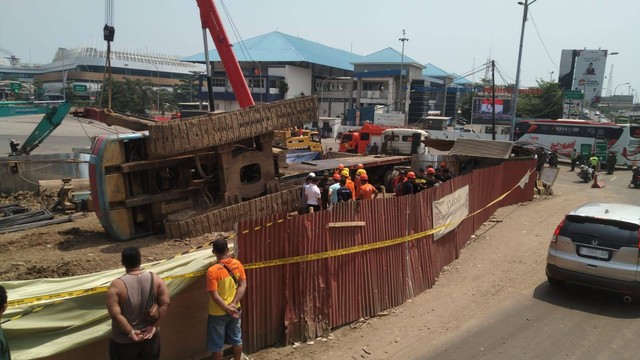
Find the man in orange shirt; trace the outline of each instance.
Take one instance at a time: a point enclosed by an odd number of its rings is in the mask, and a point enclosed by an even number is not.
[[[242,265],[238,260],[228,257],[228,244],[225,238],[213,240],[212,249],[218,262],[209,268],[206,277],[207,287],[210,297],[208,308],[207,335],[207,349],[213,353],[213,360],[221,360],[223,347],[226,339],[233,347],[234,360],[240,360],[242,355],[241,315],[240,302],[247,288],[246,276]]]
[[[346,179],[346,187],[351,191],[352,195],[352,200],[356,200],[356,195],[354,182],[352,181],[349,174],[349,170],[345,168],[345,169],[342,170],[341,174],[341,178]]]
[[[358,187],[358,192],[357,199],[362,200],[374,199],[378,197],[379,193],[374,186],[368,183],[368,176],[365,172],[365,174],[360,175],[361,186]]]

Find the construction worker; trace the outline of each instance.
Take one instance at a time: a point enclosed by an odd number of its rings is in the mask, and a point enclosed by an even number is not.
[[[350,177],[349,170],[347,169],[343,169],[341,173],[342,180],[343,179],[345,179],[346,185],[346,186],[351,192],[352,196],[352,200],[355,200],[355,195],[356,197],[355,190],[355,185],[353,181],[352,181]]]
[[[366,174],[366,170],[364,168],[363,164],[358,164],[356,174],[354,179],[354,183],[356,191],[357,194],[358,190],[358,189],[361,184],[360,177],[362,174]]]
[[[406,176],[407,180],[402,185],[402,191],[403,195],[409,195],[414,194],[418,192],[418,190],[415,183],[416,176],[414,172],[410,171],[411,172],[408,172]]]
[[[594,172],[599,171],[599,160],[595,153],[592,153],[592,155],[589,160],[589,162]]]
[[[436,170],[432,167],[430,167],[426,169],[424,177],[425,182],[425,186],[426,188],[430,188],[437,187],[440,183],[440,182],[435,176]]]
[[[365,200],[374,199],[378,197],[379,193],[375,187],[368,183],[368,175],[364,172],[360,177],[361,185],[358,189],[357,200]]]
[[[340,175],[342,171],[345,167],[343,164],[339,164],[337,168],[334,170],[334,174],[336,174]]]

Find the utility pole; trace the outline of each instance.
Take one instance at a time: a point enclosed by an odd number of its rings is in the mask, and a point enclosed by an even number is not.
[[[515,123],[517,110],[518,92],[519,87],[520,83],[521,63],[522,57],[523,43],[525,28],[526,20],[527,22],[528,7],[532,4],[538,0],[534,0],[529,3],[529,0],[524,0],[524,2],[518,2],[518,4],[524,6],[523,13],[519,46],[519,50],[517,64],[516,76],[512,110],[511,127],[510,131],[511,141],[514,137]]]
[[[402,48],[400,68],[400,75],[399,80],[397,106],[400,106],[400,110],[404,115],[404,102],[402,98],[402,92],[403,72],[403,68],[404,52],[405,42],[410,40],[409,39],[405,37],[405,29],[402,30],[403,36],[398,40],[402,42]],[[405,116],[404,122],[406,126],[406,122],[407,124],[406,114]]]

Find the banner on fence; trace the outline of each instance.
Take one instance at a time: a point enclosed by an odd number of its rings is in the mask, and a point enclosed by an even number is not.
[[[437,231],[433,235],[435,241],[458,226],[461,221],[469,215],[469,187],[467,185],[446,196],[439,200],[433,202],[432,204],[433,224],[435,229],[446,224],[456,224],[451,226],[445,227]]]

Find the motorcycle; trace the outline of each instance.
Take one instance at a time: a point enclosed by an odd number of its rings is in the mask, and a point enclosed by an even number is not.
[[[592,168],[585,165],[580,165],[580,169],[578,173],[577,174],[578,177],[583,180],[583,182],[587,183],[593,180],[593,172],[594,170]]]

